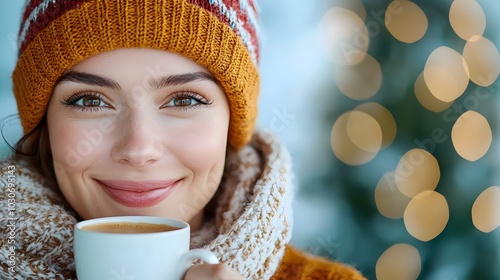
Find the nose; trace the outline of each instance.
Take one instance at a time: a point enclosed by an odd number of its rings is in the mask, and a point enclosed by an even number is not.
[[[155,124],[154,116],[150,116],[146,113],[129,113],[128,116],[122,117],[122,120],[120,121],[121,127],[117,128],[117,135],[118,139],[112,149],[112,156],[113,160],[125,164],[131,165],[135,167],[140,167],[148,165],[158,161],[164,156],[164,150],[158,130]]]

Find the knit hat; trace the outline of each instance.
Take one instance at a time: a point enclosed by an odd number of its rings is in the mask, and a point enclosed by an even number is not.
[[[209,70],[220,82],[227,96],[230,108],[230,120],[228,142],[234,149],[239,149],[249,141],[255,125],[259,90],[259,79],[258,68],[259,54],[257,32],[257,8],[253,0],[28,0],[23,14],[19,36],[19,58],[13,73],[13,89],[25,133],[31,131],[40,121],[45,113],[54,83],[61,74],[79,62],[93,55],[113,49],[129,47],[160,49],[178,53],[195,61]]]

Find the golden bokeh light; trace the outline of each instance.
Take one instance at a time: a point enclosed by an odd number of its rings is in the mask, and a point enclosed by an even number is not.
[[[436,188],[440,178],[440,171],[438,163],[434,156],[425,150],[421,149],[412,149],[403,155],[397,165],[395,172],[395,178],[397,186],[400,192],[409,197],[412,198],[424,191],[433,190]]]
[[[335,7],[328,10],[324,15],[319,25],[320,33],[322,40],[322,46],[328,57],[332,62],[342,65],[354,65],[362,61],[366,55],[370,42],[368,31],[362,19],[355,13],[349,10],[342,8]]]
[[[467,63],[470,74],[470,80],[480,86],[486,87],[492,85],[498,78],[500,71],[500,55],[498,50],[495,45],[491,41],[484,37],[479,37],[479,39],[472,41],[468,41],[465,46],[463,52],[463,56]]]
[[[492,132],[489,124],[486,118],[477,112],[469,110],[461,115],[456,121],[452,128],[451,136],[453,145],[457,153],[466,160],[472,161],[476,161],[486,154],[492,142]]]
[[[448,47],[443,46],[434,50],[427,59],[423,73],[425,82],[430,92],[438,99],[444,102],[451,102],[461,96],[465,91],[469,82],[469,74],[466,62],[462,55]]]
[[[352,111],[349,115],[346,128],[348,137],[354,145],[363,150],[368,152],[372,152],[376,153],[381,149],[382,141],[382,132],[380,126],[376,120],[371,116],[363,112],[357,111]]]
[[[421,259],[418,250],[414,247],[408,244],[395,244],[386,250],[378,259],[376,265],[376,276],[377,280],[416,280],[421,271]]]
[[[351,11],[355,13],[364,21],[366,20],[366,10],[364,5],[362,1],[360,0],[332,0],[334,1],[329,1],[329,2],[332,6],[346,9]]]
[[[408,233],[417,239],[425,242],[433,239],[443,231],[449,219],[449,208],[445,197],[439,193],[432,191],[424,191],[415,196],[408,204],[403,214],[404,223]]]
[[[397,126],[394,118],[390,111],[383,106],[377,103],[372,102],[368,102],[357,106],[354,110],[363,112],[368,114],[375,119],[378,123],[381,129],[382,133],[382,142],[381,149],[388,147],[394,141],[397,131]]]
[[[376,206],[379,212],[384,216],[391,219],[399,219],[403,217],[404,210],[411,199],[403,194],[399,191],[396,185],[394,172],[386,172],[378,182],[375,191],[375,198]]]
[[[486,233],[490,232],[494,230],[500,226],[500,187],[496,186],[492,186],[484,191],[478,196],[473,205],[472,210],[472,220],[475,227],[479,230]]]
[[[420,7],[411,1],[404,1],[394,0],[389,5],[385,14],[385,24],[389,32],[399,41],[407,43],[413,43],[421,39],[426,33],[428,26],[428,21],[426,15]]]
[[[424,80],[422,72],[417,78],[414,85],[414,89],[415,95],[420,104],[425,108],[430,111],[435,112],[441,112],[449,108],[454,102],[445,102],[438,99],[430,92]]]
[[[452,28],[459,37],[467,41],[475,40],[484,34],[486,26],[486,18],[482,8],[475,0],[454,0],[451,5],[449,13],[449,18]]]
[[[356,111],[350,111],[341,115],[334,123],[331,134],[331,147],[336,157],[343,162],[350,165],[360,165],[368,162],[374,158],[379,151],[382,141],[382,133],[379,125],[371,116],[365,113]]]
[[[355,65],[339,65],[335,71],[334,78],[337,86],[344,95],[355,100],[362,100],[370,98],[377,93],[381,86],[382,82],[382,73],[380,65],[372,56],[366,55],[362,61]]]

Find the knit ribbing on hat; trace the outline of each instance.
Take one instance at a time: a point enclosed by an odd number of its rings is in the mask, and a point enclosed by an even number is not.
[[[129,1],[107,0],[75,0],[67,1],[45,0],[32,0],[26,6],[19,35],[19,59],[13,74],[14,92],[25,133],[32,130],[43,117],[54,83],[62,73],[89,56],[110,50],[127,47],[150,48],[172,51],[192,59],[209,70],[221,83],[229,102],[231,113],[228,140],[230,145],[237,149],[244,145],[249,141],[255,125],[259,90],[259,78],[257,66],[259,56],[257,39],[256,8],[251,1],[217,0],[143,0]]]
[[[200,6],[209,11],[231,27],[240,37],[252,56],[253,61],[257,64],[259,59],[258,44],[258,28],[256,7],[253,2],[248,2],[248,0],[233,1],[213,0],[208,1],[190,0],[189,2]]]
[[[259,59],[258,44],[258,32],[257,9],[254,3],[247,0],[236,1],[210,0],[187,0],[187,2],[197,5],[209,11],[234,30],[238,34],[249,51],[256,65]],[[53,20],[57,18],[67,11],[77,7],[84,2],[90,0],[75,0],[67,1],[45,0],[33,0],[28,2],[22,19],[22,24],[20,28],[18,41],[20,53],[22,53],[31,40],[44,28]]]

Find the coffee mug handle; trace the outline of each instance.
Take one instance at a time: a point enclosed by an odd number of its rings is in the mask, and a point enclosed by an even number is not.
[[[209,250],[199,248],[201,249],[194,249],[190,250],[183,255],[181,259],[181,263],[182,265],[179,269],[178,275],[179,275],[176,279],[183,279],[184,275],[192,264],[193,261],[198,259],[206,263],[211,264],[217,264],[220,262],[219,261],[215,254]]]
[[[209,250],[199,248],[201,249],[193,249],[184,254],[183,258],[184,262],[184,263],[188,263],[188,264],[197,259],[201,260],[206,263],[211,264],[218,264],[219,262],[218,258],[217,257],[214,253]]]

